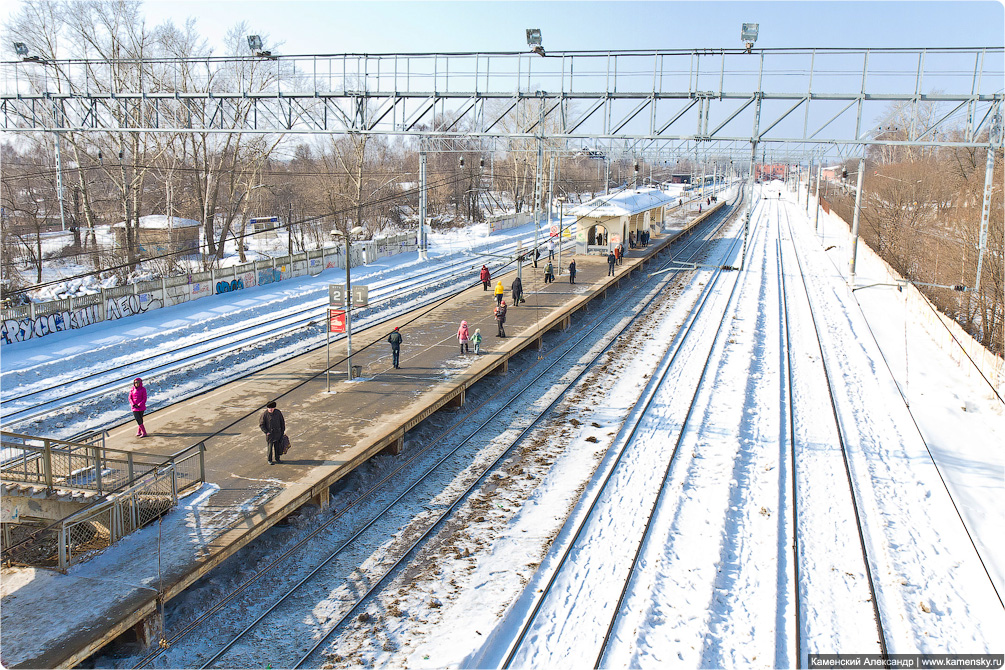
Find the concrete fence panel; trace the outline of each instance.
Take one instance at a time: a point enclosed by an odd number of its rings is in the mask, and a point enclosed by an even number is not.
[[[102,290],[97,294],[3,308],[0,326],[0,344],[6,345],[109,320],[117,320],[163,307],[181,304],[198,298],[227,293],[309,274],[315,276],[325,270],[345,268],[345,246],[337,246],[272,259],[253,261],[229,268],[162,278]],[[417,251],[416,233],[399,233],[382,238],[354,243],[351,252],[351,266],[358,267],[388,256]],[[530,220],[529,213],[516,218]]]

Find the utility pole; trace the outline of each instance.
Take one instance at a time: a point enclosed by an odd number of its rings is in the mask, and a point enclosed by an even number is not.
[[[740,269],[743,270],[745,266],[745,260],[748,241],[750,223],[752,214],[753,206],[754,175],[755,173],[756,147],[757,142],[752,140],[750,163],[750,169],[748,177],[748,195],[749,199],[746,216],[744,222],[744,234]]]
[[[548,215],[548,225],[551,226],[552,216],[552,203],[554,195],[554,185],[555,163],[555,157],[553,151],[549,161],[548,201],[548,205],[547,209]]]
[[[352,381],[351,346],[351,322],[352,296],[350,276],[351,258],[350,259],[351,247],[351,231],[347,231],[345,238],[346,253],[345,260],[345,315],[347,342],[347,380]]]
[[[821,163],[818,167],[816,189],[815,225],[815,233],[817,232],[818,228],[820,205],[820,188],[822,172],[822,159]]]
[[[811,154],[807,171],[807,183],[806,206],[806,210],[807,216],[809,213],[809,206],[811,187],[812,176],[813,158]]]
[[[427,179],[426,175],[427,157],[424,147],[420,152],[420,189],[419,212],[418,255],[420,260],[427,260],[426,222],[427,194]]]
[[[534,245],[535,251],[538,247],[539,243],[539,230],[540,226],[539,215],[539,207],[543,189],[542,179],[543,167],[543,139],[539,136],[537,141],[538,143],[538,154],[536,175],[533,214],[535,225]]]
[[[57,131],[56,136],[56,157],[57,187],[61,226],[62,231],[66,230],[64,207],[64,200],[61,159],[61,135]],[[129,223],[127,220],[126,224],[128,227]]]
[[[859,160],[857,183],[857,188],[853,218],[852,237],[853,237],[851,251],[849,284],[854,286],[857,250],[861,204],[862,188],[864,172],[864,157]]]
[[[293,247],[293,231],[292,227],[293,221],[293,204],[291,200],[289,203],[289,212],[287,225],[288,237],[288,254],[290,258],[290,262],[292,263]]]
[[[559,202],[559,222],[558,229],[559,227],[558,244],[558,274],[562,275],[562,247],[563,239],[564,207],[565,196],[561,194],[558,198]]]
[[[992,184],[996,153],[994,141],[995,130],[992,126],[989,145],[987,150],[986,171],[979,239],[979,250],[977,272],[973,292],[978,293],[981,281],[983,258],[987,241],[992,189]]]

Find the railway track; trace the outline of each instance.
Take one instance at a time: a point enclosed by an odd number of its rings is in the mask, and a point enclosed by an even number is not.
[[[568,331],[559,342],[549,345],[554,352],[544,370],[535,369],[532,378],[515,378],[496,394],[505,393],[514,396],[462,438],[454,438],[456,444],[421,475],[412,472],[413,483],[359,526],[358,530],[327,555],[318,559],[316,567],[278,598],[272,597],[270,606],[255,612],[253,620],[213,654],[204,656],[198,662],[203,668],[218,665],[238,665],[249,662],[246,642],[269,629],[270,621],[282,620],[290,615],[285,610],[298,607],[310,611],[312,603],[318,603],[318,593],[303,595],[312,589],[330,590],[333,582],[342,581],[340,575],[353,570],[356,545],[379,545],[383,540],[364,536],[380,518],[398,513],[401,499],[434,499],[450,483],[470,462],[478,463],[477,471],[466,473],[464,491],[451,493],[452,503],[438,502],[436,514],[422,521],[423,530],[411,530],[389,551],[397,560],[382,561],[378,575],[358,575],[352,581],[353,598],[338,602],[340,615],[332,613],[324,622],[316,621],[319,640],[296,662],[291,658],[272,661],[288,667],[299,667],[318,654],[326,639],[348,621],[373,591],[402,569],[416,549],[438,530],[444,519],[492,474],[498,467],[546,417],[563,396],[563,390],[549,392],[550,405],[540,408],[540,386],[567,389],[590,370],[590,363],[577,361],[583,354],[583,347],[598,348],[594,342],[603,332],[605,345],[591,355],[595,362],[631,321],[612,328],[617,316],[597,320],[588,328],[578,332]],[[193,623],[171,637],[170,645],[173,649],[198,626],[206,626],[208,618],[228,606],[255,583],[281,567],[293,553],[302,552],[304,547],[297,544]],[[507,431],[514,409],[533,407],[533,414],[515,437],[496,447],[490,463],[486,463],[487,457],[467,451]],[[390,478],[413,470],[413,461],[429,449],[449,442],[447,435],[442,434],[355,500],[352,507],[373,494]],[[312,537],[352,512],[344,508],[313,533]],[[670,277],[658,283],[649,279],[650,303],[661,296],[657,286],[665,286]],[[480,410],[476,406],[448,431],[456,433],[471,415]],[[621,292],[618,302],[627,306],[634,298],[630,292]],[[171,665],[195,665],[191,660],[172,656]],[[162,651],[145,658],[135,667],[147,667]],[[604,307],[604,313],[613,314],[619,310],[607,302]],[[579,372],[574,379],[565,379],[570,368]],[[409,524],[408,519],[401,519],[402,527]],[[492,402],[495,397],[486,399],[482,406]],[[522,390],[513,389],[518,382]]]
[[[779,229],[776,239],[779,288],[782,301],[786,379],[785,395],[792,469],[791,498],[796,602],[795,641],[797,667],[807,667],[807,653],[832,653],[836,638],[840,648],[849,648],[889,656],[876,590],[876,583],[863,531],[861,507],[848,457],[848,448],[835,397],[835,387],[824,354],[818,318],[811,302],[799,256],[792,240],[792,229],[784,208],[777,200]],[[801,300],[791,305],[785,277],[793,277]],[[872,621],[875,639],[863,630],[863,621]],[[794,257],[793,272],[786,273],[785,256]],[[802,343],[793,341],[793,331],[803,333]],[[820,476],[824,459],[828,468],[826,481]],[[822,602],[833,603],[825,614],[820,606]],[[828,510],[829,521],[816,510]],[[782,240],[783,219],[788,243]]]
[[[279,332],[301,344],[296,351],[283,353],[285,357],[325,345],[325,337],[307,331],[324,322],[327,305],[326,284],[314,292],[316,296],[303,298],[308,303],[272,316],[253,318],[251,325],[234,324],[206,337],[139,359],[124,354],[110,361],[80,363],[79,376],[70,383],[23,385],[10,385],[24,390],[1,399],[0,417],[6,426],[14,428],[59,411],[66,405],[101,398],[110,393],[118,394],[136,376],[168,378],[189,373],[224,357],[255,350],[275,341]],[[400,279],[378,280],[371,283],[370,306],[358,311],[353,322],[360,328],[372,326],[416,308],[434,303],[469,287],[483,259],[479,256],[474,266],[470,255],[459,255],[448,263],[414,273]],[[528,237],[494,248],[493,253],[512,254],[533,237]],[[44,376],[45,366],[34,366],[10,373],[11,377],[37,373]],[[242,374],[279,362],[275,357],[263,357],[255,367],[243,369]],[[494,273],[508,271],[513,263],[488,260]],[[425,295],[418,303],[410,296],[420,292]]]
[[[649,640],[636,640],[642,617],[673,616],[675,601],[648,576],[638,577],[641,564],[668,563],[680,552],[669,528],[697,528],[695,516],[723,514],[723,532],[698,539],[697,561],[684,563],[667,581],[697,579],[713,596],[708,620],[667,626],[649,636],[677,639],[682,647],[691,647],[699,665],[729,665],[743,658],[773,656],[775,664],[806,667],[802,631],[808,628],[811,654],[833,650],[833,621],[820,621],[818,610],[838,611],[842,629],[854,631],[842,647],[869,650],[868,635],[862,633],[862,621],[875,621],[875,652],[887,656],[886,641],[853,477],[845,455],[844,482],[856,536],[837,536],[824,543],[809,544],[822,552],[808,560],[798,540],[801,532],[813,532],[800,522],[801,500],[816,510],[829,507],[806,496],[819,494],[797,477],[801,460],[813,458],[821,445],[796,443],[803,423],[819,424],[819,416],[795,405],[807,383],[830,388],[827,369],[793,364],[781,242],[776,241],[777,284],[746,286],[742,275],[723,300],[699,302],[697,312],[717,304],[708,318],[712,325],[698,326],[698,312],[679,338],[711,341],[701,358],[700,373],[693,364],[694,348],[680,365],[692,368],[687,381],[674,370],[682,344],[668,351],[668,359],[618,438],[622,443],[611,468],[590,494],[560,554],[550,561],[551,573],[528,588],[538,593],[500,663],[503,668],[564,661],[595,667],[635,666],[653,655]],[[780,332],[768,325],[770,314],[752,336],[755,350],[785,358],[783,375],[756,381],[748,397],[772,397],[771,386],[785,399],[775,451],[753,444],[720,449],[701,436],[717,432],[703,424],[735,404],[745,408],[735,419],[761,425],[763,420],[742,418],[754,410],[739,401],[702,398],[719,368],[720,343],[732,334],[729,322],[741,297],[738,292],[778,292],[782,297]],[[630,559],[590,556],[590,546],[606,546],[596,538],[613,530],[604,528],[605,500],[631,509],[644,501],[625,495],[631,477],[616,471],[622,460],[636,473],[643,458],[631,456],[630,449],[644,453],[659,449],[644,427],[667,419],[650,417],[654,406],[669,406],[683,389],[694,389],[672,434],[659,437],[669,443],[658,481],[632,530],[618,529],[620,540],[635,549]],[[836,608],[829,597],[856,572],[816,568],[843,541],[844,554],[866,578],[868,590],[852,589],[851,598]],[[765,636],[745,654],[723,640],[759,620],[778,621],[774,636]],[[775,525],[776,540],[741,546],[737,538],[772,531],[752,510],[755,500],[768,501],[774,494],[775,510],[761,508],[761,515],[788,514],[792,520]],[[676,463],[682,448],[706,461],[699,468],[731,472],[731,480],[694,483],[685,465]],[[840,421],[831,396],[835,448],[846,454]],[[686,482],[698,490],[690,512],[685,501]],[[778,564],[778,579],[760,577],[765,565]],[[709,569],[708,554],[720,551],[719,570]],[[766,224],[753,231],[765,248]],[[589,594],[592,606],[576,601],[580,593]],[[592,611],[571,624],[572,612]],[[823,493],[835,499],[840,493],[828,486]],[[800,575],[806,576],[810,588],[800,589]],[[675,520],[653,524],[659,515]],[[773,483],[763,471],[779,473]],[[659,648],[657,656],[666,658],[668,650]],[[741,566],[732,564],[742,552]],[[813,612],[810,622],[802,613]]]
[[[611,662],[607,654],[626,597],[663,496],[683,438],[692,419],[698,393],[711,364],[713,349],[726,322],[727,308],[738,285],[737,274],[721,270],[736,253],[741,240],[738,236],[718,261],[699,298],[619,432],[604,462],[610,465],[598,472],[561,534],[567,538],[547,562],[550,569],[528,588],[535,595],[501,659],[484,659],[505,668],[564,663],[580,667],[604,667]],[[693,390],[681,415],[675,416],[675,434],[654,436],[649,413],[655,403],[665,405],[684,388]],[[616,533],[620,547],[631,546],[631,556],[612,554],[606,542],[596,556],[589,549],[604,534]],[[615,515],[610,506],[642,510],[630,519],[631,528],[606,529],[605,524]],[[585,613],[570,625],[560,612],[572,610]],[[653,472],[653,477],[641,484],[632,473]],[[734,280],[724,300],[718,284]],[[576,601],[579,594],[589,594],[591,604]],[[697,355],[700,367],[691,363]]]

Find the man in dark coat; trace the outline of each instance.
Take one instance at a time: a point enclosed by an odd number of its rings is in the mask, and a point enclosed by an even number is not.
[[[504,300],[495,308],[495,314],[498,325],[498,331],[497,336],[500,337],[505,338],[506,336],[504,328],[504,324],[506,319],[507,306]]]
[[[569,270],[570,284],[575,284],[576,269],[576,265],[575,260],[571,260],[569,266]]]
[[[614,251],[610,250],[608,255],[607,260],[609,267],[609,276],[614,276],[615,272],[614,270],[615,268],[616,259]]]
[[[513,279],[512,285],[512,291],[513,301],[514,307],[519,305],[522,300],[522,279],[518,276]]]
[[[397,326],[394,329],[387,339],[391,347],[393,363],[394,368],[399,368],[399,362],[400,346],[403,339]]]
[[[259,425],[267,440],[267,452],[269,463],[281,463],[282,442],[285,431],[285,421],[282,413],[277,408],[277,403],[273,401],[268,403],[260,418]]]

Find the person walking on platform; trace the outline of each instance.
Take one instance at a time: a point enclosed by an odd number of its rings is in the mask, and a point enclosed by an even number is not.
[[[534,268],[538,267],[537,263],[539,258],[540,258],[540,249],[537,247],[535,247],[533,258],[533,264]]]
[[[133,386],[129,392],[128,397],[132,413],[135,420],[138,425],[136,437],[146,437],[147,435],[144,425],[143,417],[146,407],[147,393],[146,389],[143,385],[141,378],[138,377],[133,380]]]
[[[491,277],[488,269],[486,265],[483,265],[480,272],[480,279],[483,284],[483,290],[489,290]]]
[[[554,271],[553,266],[550,261],[545,268],[544,278],[545,284],[550,283],[554,281]]]
[[[569,266],[569,270],[570,284],[575,284],[576,269],[576,265],[575,260],[571,260]]]
[[[462,321],[457,333],[457,337],[460,345],[460,354],[470,353],[469,346],[469,330],[467,321]]]
[[[497,280],[497,284],[494,290],[495,298],[497,305],[502,301],[504,294],[505,290],[501,280]]]
[[[395,327],[391,334],[389,334],[387,340],[391,347],[393,363],[393,367],[396,369],[400,367],[399,364],[400,346],[403,339],[399,331],[399,327]]]
[[[614,248],[614,252],[615,260],[616,264],[620,265],[623,254],[622,246],[619,242]]]
[[[503,299],[495,309],[495,315],[498,326],[498,331],[497,336],[502,338],[506,337],[504,326],[507,308],[505,301]]]
[[[267,405],[265,410],[260,417],[259,426],[266,437],[267,445],[267,456],[270,464],[281,463],[282,444],[285,433],[285,420],[275,401],[271,401]]]
[[[480,329],[476,329],[471,339],[471,341],[474,346],[474,350],[476,355],[480,354],[480,345],[482,341],[482,336],[480,332]]]
[[[523,300],[522,282],[521,278],[518,276],[514,278],[511,286],[514,307],[519,305]]]
[[[614,271],[616,260],[615,254],[613,250],[610,250],[608,256],[607,260],[609,267],[609,272],[608,276],[614,276],[615,272]]]
[[[555,243],[553,239],[549,239],[547,245],[549,256],[549,260],[554,260],[555,254]]]

